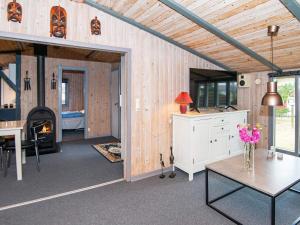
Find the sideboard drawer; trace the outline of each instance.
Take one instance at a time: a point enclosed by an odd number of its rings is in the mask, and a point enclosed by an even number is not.
[[[213,121],[212,125],[215,126],[224,126],[222,125],[227,124],[229,123],[229,119],[226,117],[215,117],[214,119],[213,117]]]

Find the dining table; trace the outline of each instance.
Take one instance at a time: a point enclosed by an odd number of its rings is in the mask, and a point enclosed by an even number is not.
[[[26,157],[25,152],[22,152],[21,145],[22,135],[22,131],[23,131],[26,124],[26,120],[18,120],[14,121],[4,121],[0,122],[0,136],[14,136],[15,140],[15,149],[16,165],[17,179],[18,181],[22,180],[22,164],[26,164]]]

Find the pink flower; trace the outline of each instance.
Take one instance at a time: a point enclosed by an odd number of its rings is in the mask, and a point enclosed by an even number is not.
[[[240,138],[244,143],[248,143],[255,144],[259,142],[261,135],[259,129],[257,127],[253,127],[251,131],[250,126],[251,125],[249,125],[242,127],[239,125],[237,125],[237,127],[239,130],[239,134]]]

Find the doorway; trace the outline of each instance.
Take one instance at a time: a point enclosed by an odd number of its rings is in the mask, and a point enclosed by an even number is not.
[[[13,38],[11,33],[0,31],[0,39],[10,41],[22,42],[25,44],[29,45],[33,43],[37,44],[41,44],[51,46],[54,48],[72,48],[77,51],[88,50],[91,52],[98,52],[96,51],[111,53],[116,53],[121,55],[120,71],[121,75],[121,99],[120,103],[122,108],[121,113],[121,131],[122,153],[124,153],[124,157],[122,156],[124,159],[123,167],[124,165],[124,177],[127,181],[131,181],[131,143],[132,145],[131,134],[132,130],[131,117],[132,114],[131,109],[132,96],[131,77],[132,72],[131,67],[132,67],[131,62],[132,53],[130,48],[118,47],[104,45],[100,44],[83,42],[61,39],[56,39],[48,37],[44,37],[26,34],[22,34],[14,33]],[[53,107],[58,107],[56,103]],[[34,92],[28,92],[29,95]],[[68,56],[72,57],[72,53]],[[59,52],[64,53],[64,50]],[[87,55],[83,56],[87,58]]]
[[[118,139],[119,141],[121,138],[121,107],[120,103],[121,95],[121,86],[120,71],[120,67],[116,68],[118,69],[112,70],[111,77],[111,122],[112,136]]]
[[[77,140],[84,139],[88,138],[88,127],[87,123],[88,113],[88,98],[87,94],[88,84],[88,72],[86,68],[82,67],[66,67],[60,64],[58,70],[58,88],[59,92],[58,96],[59,120],[59,142]]]

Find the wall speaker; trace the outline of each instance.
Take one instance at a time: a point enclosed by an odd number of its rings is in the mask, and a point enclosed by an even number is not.
[[[242,88],[246,87],[250,87],[250,80],[249,75],[239,74],[238,77],[238,87]]]

